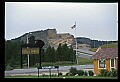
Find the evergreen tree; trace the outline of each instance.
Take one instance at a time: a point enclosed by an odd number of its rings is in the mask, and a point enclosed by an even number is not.
[[[29,54],[29,58],[30,66],[34,66],[35,64],[35,55],[31,54]]]
[[[69,51],[69,61],[75,62],[76,58],[76,56],[72,46],[70,46]]]
[[[69,49],[66,43],[64,44],[63,44],[61,49],[62,53],[61,58],[62,56],[62,61],[69,61]]]
[[[19,42],[5,41],[5,66],[9,65],[8,64],[13,67],[16,65],[20,65],[20,56],[21,48],[21,44]]]
[[[51,49],[50,57],[51,61],[51,62],[55,62],[55,50],[53,46]]]
[[[51,61],[50,56],[51,51],[51,47],[50,44],[46,50],[45,57],[45,62],[50,62]]]
[[[62,61],[62,50],[61,43],[60,43],[57,49],[56,54],[56,60],[58,61]]]

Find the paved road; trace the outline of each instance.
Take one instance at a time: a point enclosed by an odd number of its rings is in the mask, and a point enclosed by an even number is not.
[[[96,53],[88,50],[82,49],[81,49],[77,49],[77,51],[78,57],[90,59],[90,58]],[[76,50],[75,48],[74,50]]]
[[[88,50],[82,49],[77,49],[78,53],[79,52],[87,53],[93,55],[96,53]],[[76,50],[75,48],[74,50]]]
[[[82,53],[78,53],[78,57],[84,58],[91,59],[91,58],[93,55],[86,54]]]
[[[30,68],[26,69],[16,69],[9,71],[5,71],[5,76],[10,75],[37,75],[38,73],[38,69],[36,68]],[[60,66],[59,68],[59,72],[61,72],[65,74],[66,73],[70,71],[68,70],[72,67],[76,67],[79,71],[80,69],[83,70],[87,70],[85,71],[89,70],[93,70],[93,64],[88,64],[90,65],[81,65],[67,66]],[[49,69],[39,69],[40,74],[49,74]],[[57,69],[51,69],[51,73],[58,73]]]

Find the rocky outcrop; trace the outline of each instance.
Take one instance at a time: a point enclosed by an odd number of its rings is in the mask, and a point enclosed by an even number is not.
[[[64,33],[62,34],[58,34],[50,36],[48,40],[49,44],[56,49],[60,43],[63,44],[65,44],[65,42],[68,46],[73,45],[75,44],[74,37],[74,36],[68,33]]]
[[[16,42],[20,42],[27,43],[27,35],[28,37],[28,38],[32,36],[35,36],[35,40],[40,40],[44,41],[45,45],[44,48],[46,48],[50,45],[56,49],[58,47],[59,43],[64,44],[65,42],[68,46],[73,45],[75,44],[74,37],[74,36],[68,33],[57,34],[57,33],[56,29],[47,29],[45,30],[37,31],[26,33],[23,35],[17,38],[11,40],[11,41]]]

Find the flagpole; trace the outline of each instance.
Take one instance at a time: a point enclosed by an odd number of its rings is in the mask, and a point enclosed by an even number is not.
[[[108,40],[107,42],[107,49],[108,47]]]
[[[76,46],[76,61],[78,65],[78,60],[77,49],[77,43],[76,32],[76,21],[75,24],[75,36],[76,40],[75,38]]]

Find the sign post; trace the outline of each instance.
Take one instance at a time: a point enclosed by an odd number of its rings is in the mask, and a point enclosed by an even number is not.
[[[22,68],[22,46],[21,48],[21,70]]]
[[[44,45],[44,42],[41,40],[35,40],[38,41],[34,44],[23,44],[21,47],[21,70],[23,68],[22,65],[22,54],[39,54],[40,56],[40,63],[39,61],[40,65],[41,68],[41,50]]]
[[[59,76],[59,66],[50,66],[46,67],[38,67],[38,79],[39,77],[39,69],[49,69],[49,75],[51,79],[51,69],[55,69],[56,67],[58,74],[58,78]]]

